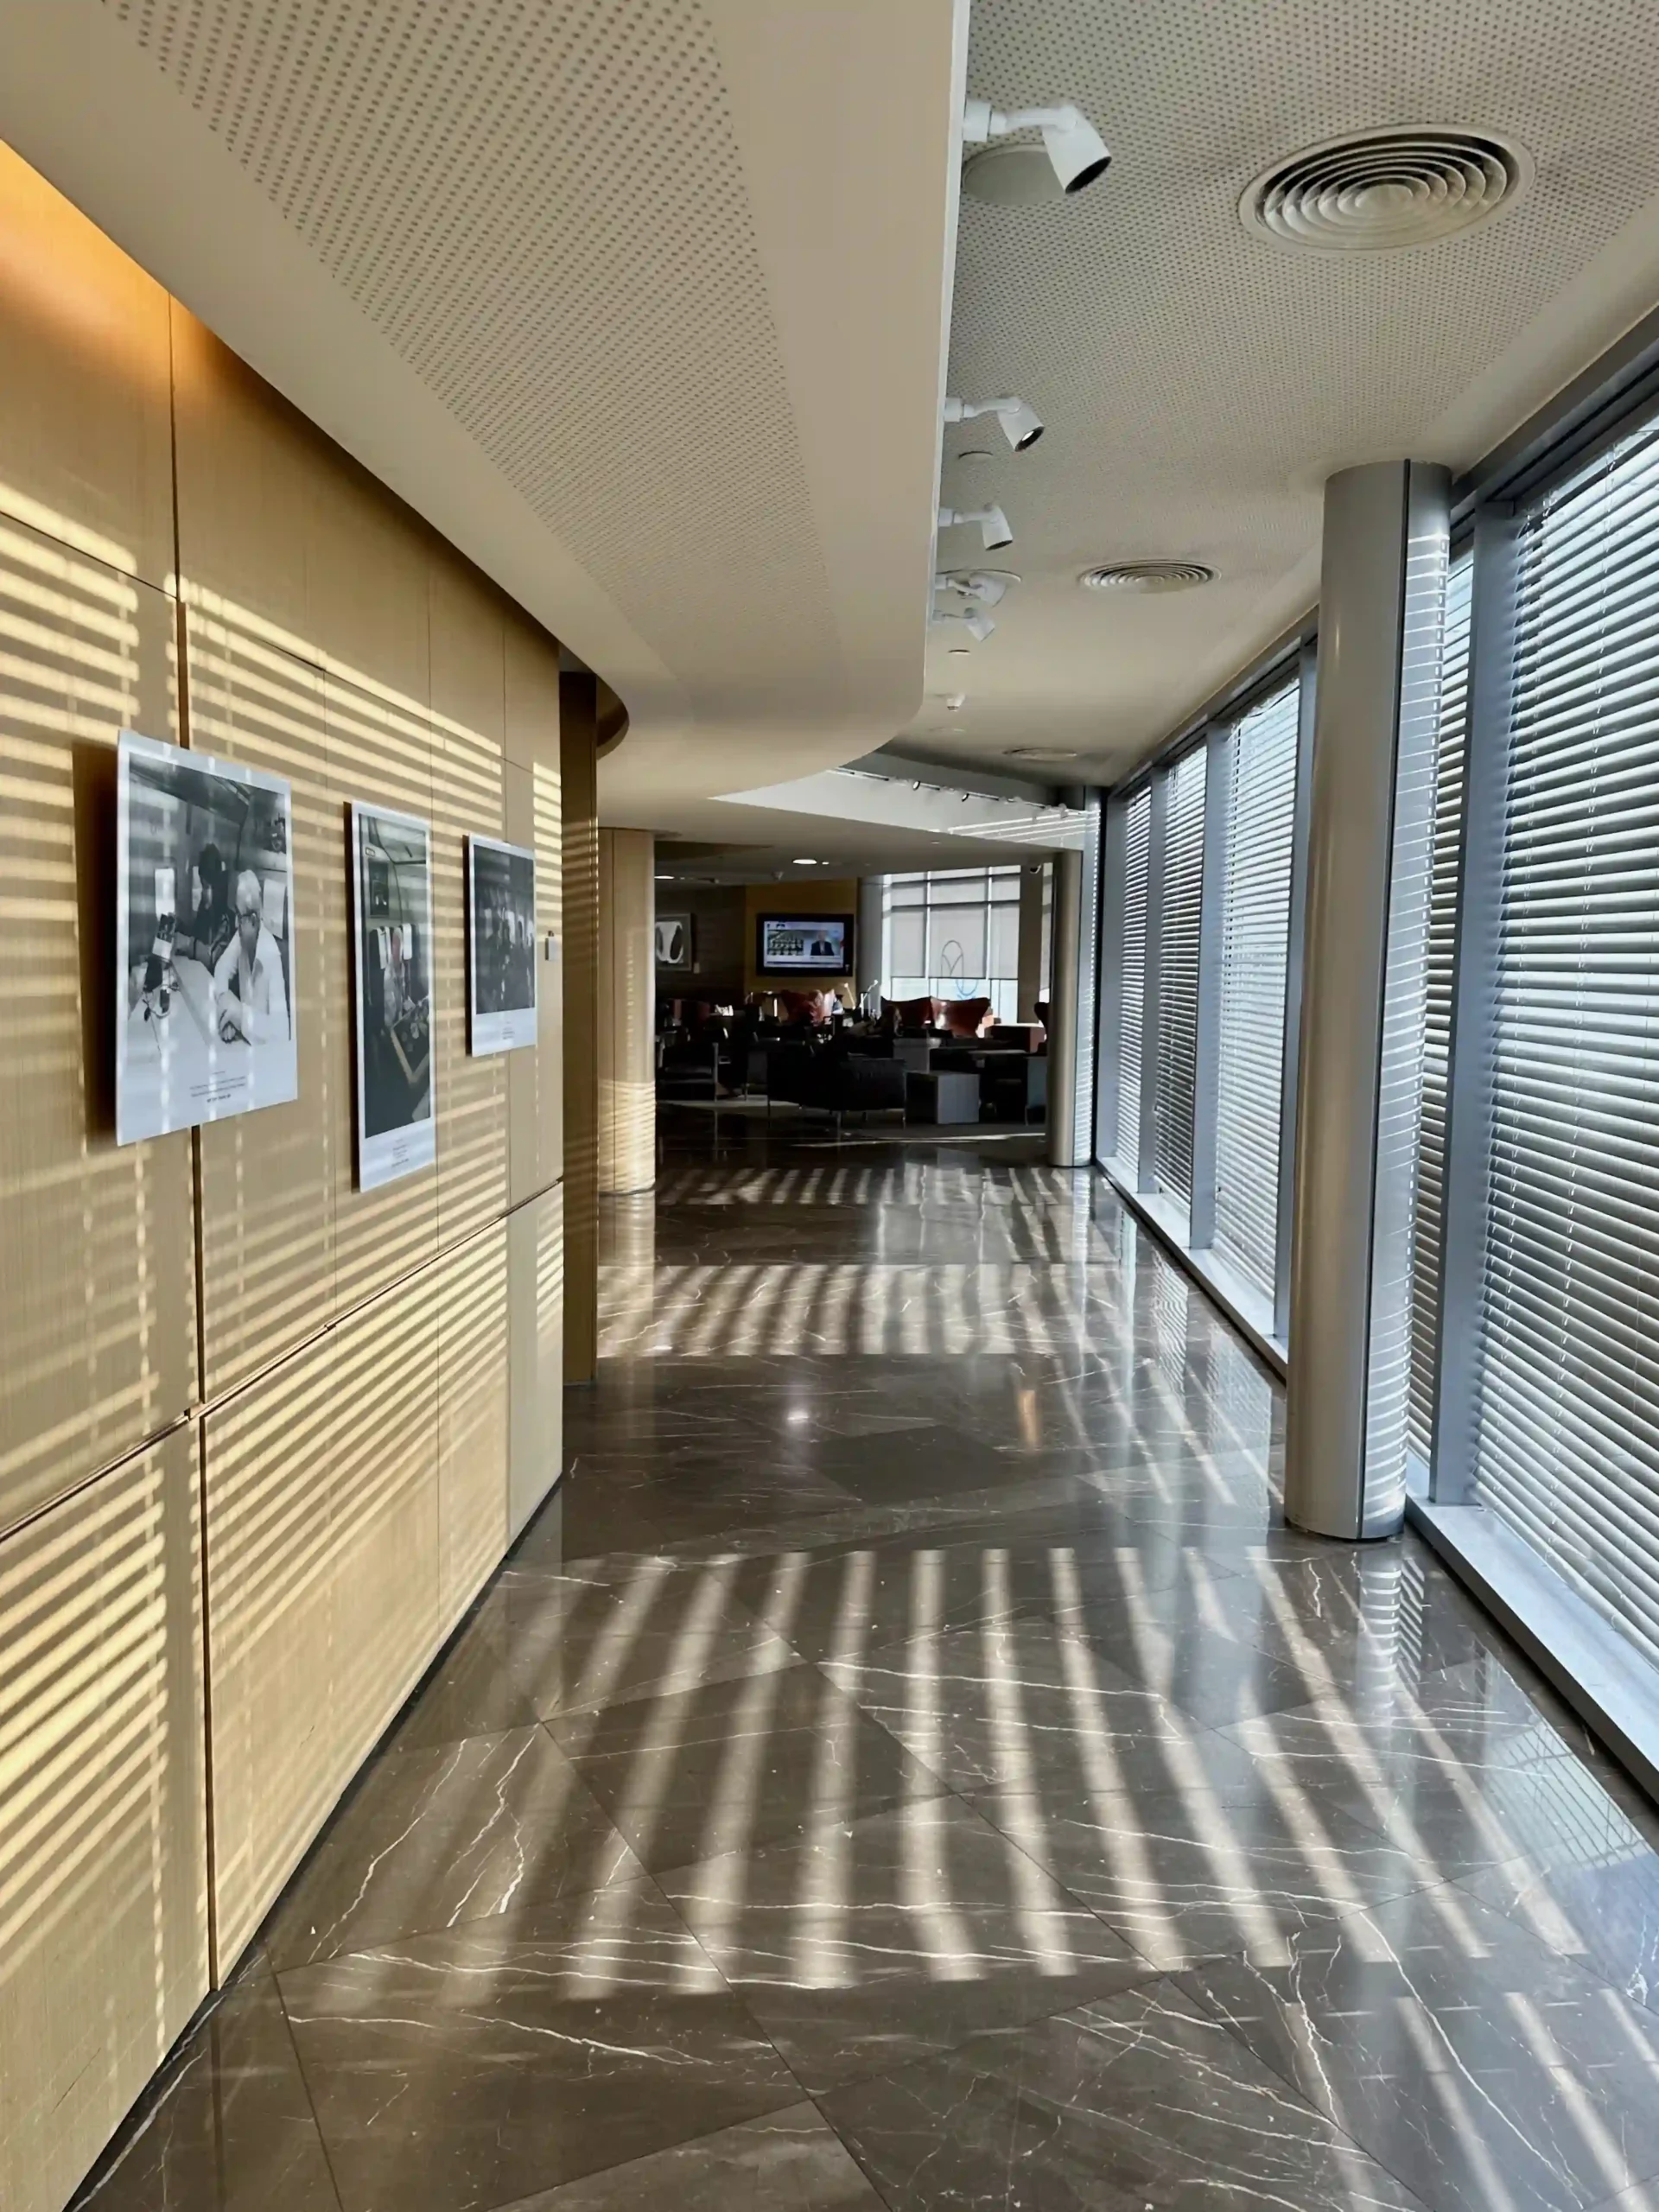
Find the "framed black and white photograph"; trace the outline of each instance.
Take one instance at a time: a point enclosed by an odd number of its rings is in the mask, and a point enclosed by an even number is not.
[[[299,1095],[295,995],[291,788],[285,780],[124,730],[118,747],[116,1140],[121,1145],[291,1101]]]
[[[658,968],[686,971],[692,969],[695,957],[694,918],[690,913],[659,914],[655,918],[655,958]]]
[[[536,862],[533,852],[483,837],[467,837],[468,901],[469,1051],[477,1057],[536,1046],[537,1039],[536,933]]]
[[[432,1164],[435,1153],[432,1071],[432,969],[431,838],[427,821],[354,802],[350,811],[354,931],[358,1181],[360,1189],[371,1190]]]

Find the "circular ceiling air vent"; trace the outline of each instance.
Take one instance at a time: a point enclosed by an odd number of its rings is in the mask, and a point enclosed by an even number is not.
[[[1215,571],[1198,563],[1153,561],[1105,564],[1085,570],[1078,580],[1084,588],[1100,591],[1161,593],[1192,588],[1213,580]]]
[[[1310,148],[1255,180],[1239,203],[1244,226],[1283,245],[1322,251],[1385,251],[1431,244],[1465,231],[1516,202],[1531,179],[1532,162],[1522,149],[1488,135],[1445,129],[1375,131]]]

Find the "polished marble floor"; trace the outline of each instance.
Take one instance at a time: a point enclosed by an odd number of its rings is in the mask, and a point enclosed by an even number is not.
[[[1659,1823],[1468,1598],[1414,1539],[1355,1551],[1297,1535],[1275,1511],[1280,1394],[1236,1339],[1093,1177],[1049,1172],[1029,1142],[824,1145],[702,1124],[669,1147],[658,1193],[608,1210],[601,1378],[569,1400],[569,1475],[334,1820],[226,1993],[184,2044],[84,2200],[99,2212],[1164,2212],[1249,2206],[1293,2212],[1659,2212]]]

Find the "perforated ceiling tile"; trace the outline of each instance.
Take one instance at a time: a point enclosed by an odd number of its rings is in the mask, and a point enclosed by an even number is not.
[[[978,0],[970,46],[970,89],[1004,105],[1073,98],[1100,127],[1115,155],[1108,177],[1076,198],[1018,208],[963,200],[950,389],[966,395],[1016,391],[1037,406],[1048,431],[1030,454],[947,464],[944,495],[953,504],[1002,503],[1016,533],[1007,560],[1027,580],[999,611],[998,635],[966,658],[930,658],[930,687],[968,693],[951,742],[987,750],[1030,739],[1134,747],[1156,738],[1209,687],[1266,639],[1252,613],[1318,545],[1321,477],[1347,462],[1408,451],[1659,190],[1659,43],[1651,0],[1376,0],[1363,9],[1317,1]],[[1244,231],[1240,196],[1274,162],[1343,133],[1429,124],[1497,133],[1534,156],[1537,172],[1517,205],[1480,229],[1402,254],[1297,254]],[[1213,564],[1218,582],[1169,604],[1119,603],[1077,590],[1077,574],[1091,563],[1168,556]],[[948,450],[976,443],[969,427],[947,433]],[[1477,452],[1425,453],[1466,465]]]
[[[681,677],[766,690],[835,673],[837,658],[822,560],[714,37],[695,0],[148,0],[104,1],[397,351],[437,393],[543,522],[579,549],[588,570]]]

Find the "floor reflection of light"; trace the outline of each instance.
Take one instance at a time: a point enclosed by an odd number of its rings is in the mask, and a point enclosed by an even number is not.
[[[741,1916],[747,1866],[747,1855],[768,1753],[771,1724],[782,1676],[771,1670],[747,1676],[729,1723],[728,1738],[712,1788],[696,1858],[705,1862],[696,1896],[692,1929],[716,1956],[732,1941]],[[807,1564],[804,1554],[791,1554],[779,1560],[757,1618],[760,1630],[786,1641],[801,1596]]]
[[[901,1897],[913,1916],[914,1941],[927,1955],[935,1980],[971,1979],[976,1971],[971,1930],[952,1899],[944,1847],[941,1798],[916,1798],[904,1808]],[[924,1764],[937,1771],[943,1763],[944,1717],[939,1688],[938,1645],[944,1615],[945,1577],[944,1559],[938,1551],[914,1552],[911,1558],[906,1675],[906,1722],[901,1738]]]
[[[1550,2069],[1550,2090],[1560,2101],[1611,2194],[1620,2191],[1630,2178],[1630,2164],[1625,2152],[1577,2075],[1572,2053],[1565,2050],[1549,2031],[1532,1999],[1523,1993],[1510,1992],[1508,1998],[1509,2008],[1525,2041],[1541,2066]],[[1654,2068],[1649,2058],[1647,2069],[1651,2075]]]
[[[1443,2032],[1414,2002],[1408,2000],[1399,2007],[1397,2015],[1418,2060],[1421,2094],[1436,2098],[1446,2109],[1451,2137],[1469,2161],[1477,2183],[1469,2197],[1489,2212],[1517,2212],[1519,2200],[1509,2188],[1484,2138],[1484,2131],[1471,2104],[1484,2107],[1529,2160],[1548,2164],[1516,2121],[1502,2113],[1483,2085],[1456,2056]],[[1529,2189],[1525,2202],[1535,2204],[1536,2198]],[[1448,2056],[1456,2072],[1447,2069]]]
[[[846,1827],[856,1801],[858,1709],[825,1675],[821,1697],[821,1721],[815,1749],[808,1812],[816,1847],[804,1857],[795,1946],[796,1980],[805,1986],[825,1986],[850,1977],[844,1953],[844,1919],[850,1899],[851,1840]],[[829,1652],[829,1662],[856,1666],[862,1657],[876,1564],[874,1553],[861,1549],[846,1555]]]
[[[1274,1916],[1262,1897],[1260,1883],[1235,1834],[1235,1823],[1211,1786],[1195,1738],[1186,1735],[1165,1754],[1172,1781],[1185,1807],[1196,1837],[1206,1853],[1213,1872],[1205,1886],[1211,1897],[1228,1903],[1245,1942],[1253,1948],[1274,1947],[1279,1941]],[[1067,1553],[1051,1554],[1056,1615],[1071,1624],[1065,1631],[1068,1676],[1077,1703],[1095,1681],[1092,1659],[1081,1630],[1081,1589],[1074,1559]],[[1158,1878],[1142,1832],[1137,1827],[1126,1853],[1131,1863],[1127,1887],[1140,1908],[1149,1913],[1164,1941],[1179,1950],[1179,1922]],[[1139,1680],[1150,1682],[1165,1662],[1169,1643],[1157,1643],[1147,1615],[1146,1593],[1125,1582],[1126,1614],[1136,1647]],[[1128,1805],[1122,1800],[1113,1816],[1121,1821],[1128,1812]],[[1122,1827],[1114,1829],[1114,1847],[1124,1835]]]
[[[647,1559],[630,1574],[620,1599],[597,1635],[575,1682],[570,1686],[564,1703],[574,1707],[602,1702],[610,1696],[645,1624],[663,1593],[663,1584],[673,1570],[666,1560]],[[536,1680],[539,1684],[543,1656],[560,1659],[568,1622],[567,1607],[580,1603],[580,1598],[565,1593],[546,1634],[535,1639],[545,1649],[529,1652]]]
[[[994,1547],[984,1553],[982,1564],[983,1604],[981,1636],[997,1783],[998,1823],[1020,1848],[1008,1856],[1008,1873],[1014,1906],[1032,1954],[1046,1974],[1068,1973],[1073,1961],[1070,1946],[1047,1908],[1050,1895],[1038,1863],[1046,1863],[1046,1823],[1043,1810],[1040,1771],[1033,1762],[1019,1674],[1017,1633],[1006,1550]]]
[[[1073,1744],[1093,1819],[1103,1833],[1102,1848],[1120,1885],[1138,1901],[1140,1919],[1154,1919],[1166,1942],[1173,1942],[1174,1925],[1154,1871],[1145,1836],[1138,1824],[1124,1824],[1130,1808],[1124,1777],[1109,1730],[1103,1724],[1095,1658],[1082,1629],[1082,1593],[1074,1556],[1065,1550],[1051,1552],[1051,1580],[1055,1599],[1056,1641],[1073,1719]]]
[[[671,1782],[685,1731],[696,1717],[697,1701],[694,1693],[663,1693],[638,1703],[641,1738],[631,1754],[626,1779],[612,1816],[613,1822],[643,1860],[648,1858]],[[683,1678],[690,1669],[691,1654],[705,1649],[732,1603],[731,1585],[739,1563],[728,1559],[697,1571],[696,1592],[683,1616],[665,1669],[665,1679]],[[612,1707],[605,1710],[611,1718],[630,1707]]]

